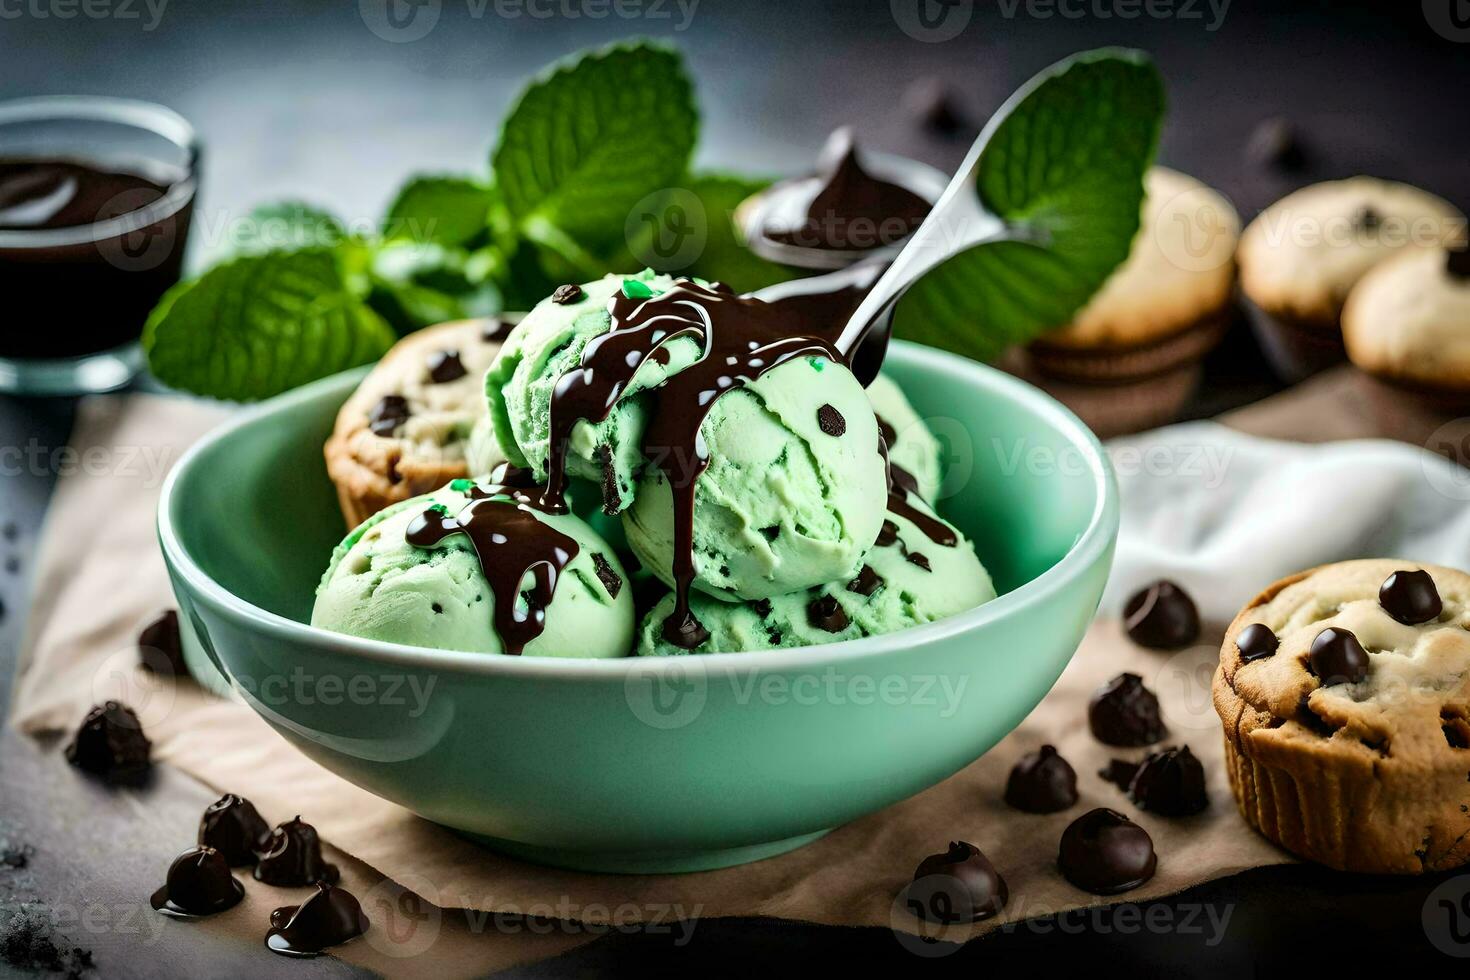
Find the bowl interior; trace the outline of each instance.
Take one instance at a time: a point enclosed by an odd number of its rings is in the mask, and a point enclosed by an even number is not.
[[[894,343],[886,367],[945,445],[949,466],[940,511],[972,537],[1001,594],[1016,589],[1056,564],[1080,538],[1100,505],[1095,443],[1079,423],[1043,394],[992,369],[918,345]],[[339,407],[365,372],[360,370],[324,380],[264,405],[222,435],[209,438],[178,471],[167,507],[180,544],[202,571],[226,590],[253,605],[298,622],[309,622],[316,586],[334,546],[346,532],[321,453]]]

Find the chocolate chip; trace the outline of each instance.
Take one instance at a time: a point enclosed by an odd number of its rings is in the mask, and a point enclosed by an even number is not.
[[[177,610],[168,610],[141,631],[138,638],[138,645],[141,665],[145,670],[155,673],[170,673],[175,677],[188,676],[188,670],[184,659]]]
[[[392,436],[397,427],[409,418],[411,414],[407,401],[403,396],[391,394],[383,397],[369,413],[369,428],[376,436],[385,437]]]
[[[1068,808],[1077,802],[1076,773],[1072,766],[1050,744],[1042,746],[1037,752],[1023,756],[1012,769],[1008,777],[1004,798],[1011,807],[1029,813],[1052,813]]]
[[[1100,778],[1126,792],[1139,768],[1139,764],[1117,759],[1112,759],[1105,768],[1097,772]]]
[[[898,539],[898,530],[897,526],[893,521],[885,519],[881,526],[879,534],[874,543],[874,547],[885,547],[890,546],[896,543]]]
[[[271,912],[270,920],[271,926],[266,936],[266,946],[278,954],[295,957],[309,957],[317,955],[330,947],[342,944],[365,933],[369,927],[369,921],[356,897],[342,888],[318,882],[316,892],[300,905],[278,907]]]
[[[133,710],[116,701],[108,700],[105,704],[93,707],[82,722],[72,741],[65,749],[66,758],[71,764],[112,784],[138,785],[145,781],[150,770],[150,743],[143,733],[141,723]]]
[[[197,839],[200,845],[216,849],[230,866],[244,866],[256,863],[258,853],[265,845],[270,835],[270,827],[249,800],[234,794],[226,794],[205,810],[202,816]]]
[[[1008,887],[993,865],[978,848],[966,842],[950,842],[947,851],[926,857],[917,865],[913,880],[903,893],[904,904],[915,917],[934,922],[947,923],[979,922],[997,915],[1008,901]]]
[[[232,907],[244,897],[244,888],[234,877],[224,856],[212,847],[194,847],[178,856],[172,863],[167,874],[165,885],[153,893],[150,903],[155,910],[174,916],[192,918],[210,915]]]
[[[498,317],[484,319],[481,326],[480,339],[486,343],[494,343],[503,341],[509,334],[513,325]]]
[[[902,103],[906,116],[919,122],[924,128],[941,135],[949,136],[976,128],[957,106],[952,89],[941,79],[934,76],[925,76],[910,84],[903,94]]]
[[[621,576],[615,571],[605,556],[599,552],[594,552],[592,558],[597,577],[601,581],[610,597],[616,599],[620,592],[623,584]]]
[[[829,594],[825,594],[811,601],[807,607],[808,619],[812,626],[830,633],[839,633],[848,627],[849,621],[847,614],[835,597]]]
[[[1247,156],[1256,165],[1286,172],[1298,172],[1306,166],[1307,153],[1299,133],[1287,120],[1279,117],[1264,119],[1253,131],[1247,145]]]
[[[1442,612],[1442,602],[1433,579],[1428,572],[1421,570],[1399,570],[1390,575],[1382,584],[1379,591],[1379,603],[1389,616],[1404,625],[1417,625],[1436,619]]]
[[[772,525],[760,529],[760,532],[768,542],[774,542],[780,534],[780,525]]]
[[[751,609],[762,619],[768,618],[772,612],[772,605],[769,598],[762,598],[762,599],[751,601],[749,604]]]
[[[1200,626],[1197,608],[1187,593],[1175,583],[1161,579],[1147,586],[1129,599],[1124,610],[1124,625],[1129,636],[1138,644],[1155,649],[1177,649],[1188,645],[1198,638]]]
[[[847,590],[854,593],[865,597],[870,596],[880,587],[884,584],[884,580],[870,566],[865,564],[860,570],[859,574],[846,585]]]
[[[1449,250],[1446,257],[1446,272],[1451,278],[1461,281],[1470,281],[1470,247],[1460,247]]]
[[[465,376],[467,372],[462,362],[458,350],[442,350],[430,354],[427,360],[429,377],[433,383],[445,383],[456,380]]]
[[[580,302],[586,295],[580,285],[569,283],[557,287],[551,298],[553,303],[560,305],[568,305]]]
[[[1148,755],[1138,766],[1127,787],[1128,794],[1142,809],[1167,816],[1186,816],[1200,812],[1208,806],[1208,797],[1203,767],[1187,746],[1176,748],[1170,748]]]
[[[1128,747],[1149,745],[1161,740],[1168,733],[1160,716],[1158,697],[1144,687],[1140,677],[1132,673],[1122,673],[1094,693],[1088,708],[1089,725],[1095,737],[1105,744]]]
[[[1309,659],[1311,670],[1321,681],[1323,686],[1333,686],[1345,683],[1357,683],[1367,678],[1368,670],[1368,656],[1355,635],[1350,630],[1330,626],[1317,635],[1310,648]]]
[[[324,861],[319,835],[313,826],[302,821],[299,815],[291,821],[278,825],[270,834],[259,855],[259,862],[253,875],[256,879],[270,885],[292,887],[309,885],[319,881],[335,882],[339,876],[337,867]]]
[[[1364,205],[1355,212],[1352,219],[1355,226],[1360,229],[1370,231],[1377,229],[1382,223],[1382,215],[1370,205]]]
[[[824,404],[817,409],[817,416],[819,427],[824,434],[835,438],[844,435],[846,431],[846,423],[844,418],[836,408],[829,404]]]
[[[1100,895],[1116,894],[1137,887],[1153,877],[1157,866],[1157,859],[1151,838],[1145,830],[1117,811],[1099,807],[1079,817],[1064,832],[1059,845],[1058,867],[1067,880],[1083,890]]]
[[[905,556],[907,561],[927,572],[931,572],[932,570],[930,562],[926,555],[916,552],[910,552]]]
[[[1261,623],[1253,623],[1241,630],[1236,639],[1236,645],[1243,662],[1251,662],[1269,657],[1275,654],[1279,646],[1279,639],[1269,627]]]
[[[599,464],[601,477],[600,481],[604,513],[610,516],[616,515],[620,508],[620,496],[616,470],[612,448],[605,443],[593,450],[594,461]]]

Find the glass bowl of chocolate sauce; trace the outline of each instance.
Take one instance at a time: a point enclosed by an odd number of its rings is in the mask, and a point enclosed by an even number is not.
[[[130,382],[141,366],[139,342],[147,316],[164,292],[179,280],[197,185],[199,146],[193,128],[178,113],[158,105],[124,99],[56,96],[0,102],[0,292],[5,310],[0,331],[0,392],[33,395],[71,395],[116,389]]]

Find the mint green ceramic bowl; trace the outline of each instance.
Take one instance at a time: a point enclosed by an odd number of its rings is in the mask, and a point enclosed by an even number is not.
[[[884,637],[774,652],[615,660],[515,658],[403,647],[317,630],[307,625],[319,576],[343,528],[320,448],[361,371],[330,378],[265,403],[207,437],[178,463],[163,490],[158,530],[179,605],[198,647],[230,680],[237,694],[301,751],[340,776],[432,820],[531,860],[576,868],[633,872],[698,870],[770,856],[930,786],[987,751],[1039,703],[1075,651],[1103,593],[1119,521],[1115,483],[1096,439],[1074,416],[1038,391],[991,368],[933,349],[898,343],[887,368],[951,447],[955,485],[942,510],[971,536],[1002,594],[989,604],[943,621]]]

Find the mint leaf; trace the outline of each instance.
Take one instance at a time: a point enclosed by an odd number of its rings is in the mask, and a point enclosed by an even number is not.
[[[434,244],[390,242],[377,251],[373,258],[370,272],[371,286],[366,302],[401,334],[443,321],[496,314],[502,307],[501,291],[489,277],[497,267],[480,259],[480,254]]]
[[[1139,226],[1144,176],[1153,159],[1164,109],[1163,81],[1151,60],[1139,52],[1106,49],[1077,55],[1047,70],[1027,84],[986,128],[990,135],[976,163],[976,187],[983,210],[1003,220],[1005,227],[998,237],[957,254],[926,274],[900,299],[895,315],[896,334],[986,360],[1068,322],[1126,257]]]
[[[627,214],[642,197],[674,183],[686,171],[698,129],[692,85],[679,54],[667,46],[642,43],[585,54],[577,60],[557,67],[528,87],[504,123],[492,161],[496,188],[510,216],[531,239],[544,241],[548,227],[595,251],[606,251],[620,242]]]
[[[152,372],[166,385],[230,401],[261,399],[377,358],[396,340],[388,324],[362,302],[339,250],[318,246],[296,251],[273,251],[240,257],[213,268],[198,279],[171,289],[152,313],[144,330],[143,345]]]
[[[743,234],[735,223],[735,211],[744,200],[769,186],[769,180],[726,174],[705,174],[692,176],[689,187],[702,203],[708,235],[703,249],[685,272],[701,279],[726,283],[740,293],[749,292],[798,277],[799,272],[760,257],[746,246]]]
[[[228,222],[206,257],[207,265],[241,255],[255,255],[277,249],[292,249],[316,246],[332,246],[343,242],[349,237],[342,223],[328,211],[299,201],[281,201],[255,207],[244,215]]]
[[[432,243],[448,246],[467,246],[486,236],[490,210],[494,200],[492,191],[486,184],[473,178],[447,175],[420,175],[412,178],[400,189],[384,220],[384,235],[387,239]]]

